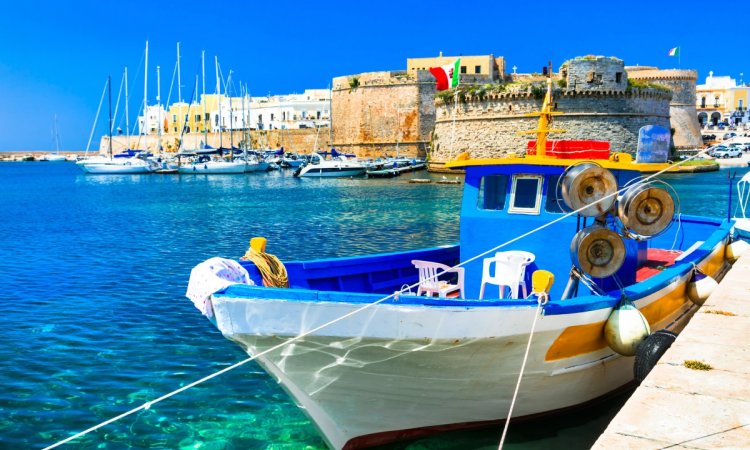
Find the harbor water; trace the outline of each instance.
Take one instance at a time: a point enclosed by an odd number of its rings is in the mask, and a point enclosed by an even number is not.
[[[286,171],[240,175],[85,175],[72,163],[0,163],[0,273],[5,291],[0,304],[0,449],[43,448],[248,357],[238,346],[225,339],[184,296],[191,268],[211,256],[236,258],[244,253],[252,236],[268,237],[268,251],[285,260],[343,256],[404,250],[457,242],[461,184],[408,184],[409,177],[440,179],[443,175],[411,174],[394,179],[297,179]],[[325,445],[312,424],[274,380],[252,362],[69,443],[69,448],[124,449],[325,449]],[[590,409],[533,422],[512,424],[505,449],[589,448],[626,398],[622,396]],[[679,194],[682,213],[727,217],[730,170],[709,173],[665,176]],[[497,449],[501,428],[447,433],[425,439],[383,447],[391,449]],[[736,170],[738,179],[748,169]]]

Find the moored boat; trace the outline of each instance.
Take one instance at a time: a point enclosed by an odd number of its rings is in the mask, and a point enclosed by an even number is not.
[[[368,168],[364,163],[354,159],[350,159],[343,155],[331,156],[331,159],[326,159],[324,154],[320,153],[314,153],[311,157],[309,162],[301,167],[294,175],[300,177],[349,177],[363,175]]]
[[[246,261],[226,263],[244,276],[214,277],[228,272],[214,262],[194,268],[187,294],[224,335],[244,348],[304,408],[331,448],[359,448],[451,429],[492,424],[508,419],[510,404],[515,401],[514,417],[533,417],[584,404],[621,389],[633,381],[633,357],[621,338],[612,338],[609,318],[624,305],[634,305],[650,330],[680,331],[698,307],[688,296],[688,287],[696,270],[719,279],[727,268],[725,252],[733,222],[676,214],[669,190],[640,176],[644,172],[667,170],[668,164],[635,162],[626,154],[583,153],[581,158],[563,159],[545,152],[553,103],[548,89],[537,135],[536,154],[522,158],[472,159],[463,156],[447,166],[466,171],[459,244],[398,253],[286,263],[289,289],[266,287],[256,264]],[[513,394],[519,374],[523,375],[520,392]],[[417,295],[426,291],[438,297]],[[528,343],[528,363],[523,361]]]

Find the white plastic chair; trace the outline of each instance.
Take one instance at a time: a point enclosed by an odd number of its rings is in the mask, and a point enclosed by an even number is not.
[[[483,271],[480,289],[479,299],[483,299],[485,288],[487,284],[497,285],[499,290],[499,298],[504,298],[505,288],[510,289],[510,299],[518,299],[519,287],[523,292],[523,299],[528,296],[525,280],[525,268],[533,259],[523,252],[516,253],[512,252],[499,252],[493,257],[483,259]]]
[[[434,262],[418,260],[412,260],[412,264],[418,269],[420,281],[417,292],[418,297],[424,293],[431,297],[436,293],[440,298],[444,298],[449,294],[453,292],[458,291],[460,298],[464,299],[464,268],[452,268],[444,264]],[[457,273],[457,284],[450,284],[437,278],[447,273]]]

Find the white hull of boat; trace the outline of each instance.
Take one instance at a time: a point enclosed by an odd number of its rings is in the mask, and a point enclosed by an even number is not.
[[[178,172],[181,174],[240,174],[245,173],[246,167],[244,162],[239,163],[233,162],[217,162],[213,161],[211,162],[183,165],[178,168]]]
[[[153,171],[151,167],[148,163],[142,160],[134,158],[111,159],[101,158],[93,158],[86,160],[81,160],[76,163],[84,172],[94,174],[147,174]]]
[[[48,155],[43,155],[41,158],[42,161],[53,162],[63,162],[67,160],[65,156],[64,155],[54,154],[46,154]]]
[[[461,307],[381,304],[334,324],[299,341],[259,357],[258,362],[277,379],[312,418],[331,447],[372,445],[390,441],[403,432],[440,427],[447,429],[469,424],[504,420],[508,412],[536,308],[532,303],[528,306]],[[571,327],[603,323],[611,312],[611,307],[571,314],[539,316],[521,388],[513,417],[536,415],[581,404],[615,391],[633,379],[632,358],[621,357],[606,346],[571,356],[549,357],[562,332]],[[252,356],[300,334],[361,308],[362,303],[260,299],[244,296],[237,298],[227,294],[211,296],[216,325],[225,336],[241,345]],[[661,301],[674,308],[675,292],[684,292],[689,274],[634,302],[642,310]],[[652,329],[681,329],[696,309],[683,295],[677,307],[656,323],[652,323]],[[711,258],[722,257],[724,248],[720,246]]]
[[[313,167],[310,170],[301,172],[299,176],[302,177],[346,177],[357,176],[361,175],[365,173],[365,168],[342,168],[338,170],[327,170],[317,169]]]

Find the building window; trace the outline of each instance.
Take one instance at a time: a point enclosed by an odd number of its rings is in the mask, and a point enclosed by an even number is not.
[[[460,73],[462,74],[466,74],[467,72],[467,67],[465,66],[460,66]]]
[[[481,67],[480,65],[476,65],[475,68],[475,74],[480,74],[481,72]]]
[[[620,72],[616,72],[615,76],[616,74],[615,80],[618,84],[622,82],[622,73]]]
[[[205,116],[204,121],[208,122],[210,120],[209,113],[205,113]]]
[[[739,99],[738,102],[738,110],[742,111],[744,106],[744,102],[743,99]]]
[[[195,116],[195,122],[199,122],[200,120],[200,115],[198,114],[196,115]]]
[[[701,99],[701,106],[699,107],[703,108],[706,108],[706,98],[704,95]]]
[[[720,106],[719,101],[720,96],[719,98],[719,96],[715,96],[714,101],[714,107],[718,107]]]
[[[175,113],[173,116],[173,122],[176,122],[177,121],[177,117]]]

